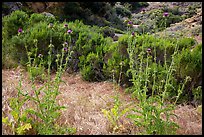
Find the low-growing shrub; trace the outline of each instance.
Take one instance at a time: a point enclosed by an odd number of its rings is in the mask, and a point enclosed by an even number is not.
[[[194,90],[199,86],[201,86],[202,82],[202,44],[198,44],[200,45],[196,45],[194,48],[190,47],[187,48],[182,50],[181,53],[176,56],[175,65],[176,63],[176,76],[178,80],[183,80],[186,75],[190,76],[191,78],[191,82],[185,88],[185,96],[188,96],[188,100],[193,100],[193,94],[195,94],[191,92],[196,91],[198,90]],[[197,97],[195,97],[199,99],[198,95],[200,94],[195,93]]]
[[[5,39],[9,39],[10,38],[14,35],[18,34],[18,29],[21,28],[24,30],[27,27],[28,23],[29,22],[27,22],[29,18],[27,14],[24,12],[19,10],[15,10],[17,11],[14,11],[9,15],[3,17],[2,22],[2,33],[5,35],[3,35]]]
[[[127,84],[129,83],[128,78],[125,74],[128,68],[128,62],[129,62],[127,50],[126,49],[128,44],[126,37],[127,39],[128,35],[124,35],[120,37],[117,43],[115,43],[110,46],[109,47],[104,57],[105,64],[104,71],[107,78],[111,78],[113,72],[111,71],[114,71],[115,78],[118,79],[119,79],[120,75],[120,71],[122,73],[121,80],[120,79],[121,83],[119,84]],[[121,71],[121,67],[122,65],[122,69]]]
[[[114,9],[116,9],[116,13],[121,16],[123,17],[127,17],[130,18],[131,16],[131,11],[130,11],[124,7],[120,6],[118,6]]]
[[[39,23],[40,21],[45,22],[50,22],[51,23],[56,22],[56,19],[53,17],[49,17],[42,14],[37,13],[33,13],[33,15],[32,13],[29,19],[29,24],[30,26],[36,24],[34,23]]]
[[[99,58],[99,55],[92,52],[90,53],[85,57],[86,56],[81,56],[80,59],[80,64],[82,64],[81,67],[81,73],[83,78],[88,81],[99,81],[104,80],[104,78],[102,70],[103,66],[102,60],[103,59]]]

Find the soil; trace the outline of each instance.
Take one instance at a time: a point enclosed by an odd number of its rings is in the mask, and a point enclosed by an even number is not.
[[[107,118],[102,113],[101,109],[109,109],[113,107],[113,103],[114,101],[113,97],[116,93],[119,93],[119,97],[124,107],[125,106],[131,103],[134,103],[134,105],[137,105],[137,100],[131,98],[131,94],[125,94],[124,89],[120,87],[119,90],[114,90],[114,84],[108,81],[100,82],[90,82],[84,81],[81,77],[79,73],[73,74],[67,74],[67,73],[63,75],[62,79],[66,83],[62,83],[60,87],[61,94],[57,98],[59,104],[67,107],[67,109],[63,111],[60,117],[57,122],[60,125],[65,125],[68,127],[73,127],[77,128],[76,135],[108,134],[139,134],[139,129],[135,126],[126,118],[122,117],[120,121],[123,126],[115,133],[110,129],[110,124]],[[11,108],[8,105],[8,98],[12,97],[16,97],[17,92],[16,88],[19,82],[21,72],[23,77],[22,82],[23,90],[29,90],[31,85],[28,79],[28,73],[18,67],[17,69],[4,70],[3,68],[2,73],[2,116],[9,116],[9,112]],[[178,105],[174,113],[178,116],[178,119],[174,119],[175,122],[179,124],[180,128],[177,132],[177,134],[197,134],[202,135],[202,114],[199,114],[194,107],[187,105]],[[13,134],[6,125],[2,124],[2,134]],[[40,83],[35,84],[39,87],[43,84]],[[32,103],[31,106],[26,107],[32,107]]]

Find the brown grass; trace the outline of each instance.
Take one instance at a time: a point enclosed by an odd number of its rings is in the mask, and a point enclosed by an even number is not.
[[[107,109],[113,107],[113,98],[112,98],[115,94],[112,83],[107,81],[103,82],[94,82],[92,83],[82,80],[80,74],[66,74],[61,78],[66,82],[61,84],[60,88],[61,94],[57,98],[59,104],[67,107],[60,117],[57,122],[60,125],[72,126],[77,128],[77,135],[81,135],[104,134],[112,134],[110,128],[110,124],[101,111],[101,109]],[[178,115],[179,119],[173,119],[181,126],[177,133],[178,134],[188,135],[193,134],[202,134],[202,115],[198,114],[192,106],[185,105],[183,106],[177,106],[177,107],[174,113]],[[20,78],[20,70],[19,68],[15,70],[2,70],[2,112],[3,116],[9,116],[10,109],[8,105],[8,98],[16,96],[17,92],[16,87]],[[120,121],[123,126],[116,134],[138,134],[139,129],[127,120],[124,116]],[[120,88],[119,93],[121,102],[125,105],[136,101],[131,98],[130,95],[124,93],[124,89]],[[23,80],[22,82],[24,89],[29,91],[30,84],[28,78],[27,72],[23,72]],[[2,127],[2,134],[12,134],[11,130],[7,126],[3,124]],[[33,105],[28,103],[26,107],[30,107]],[[36,85],[41,86],[41,84],[39,83]]]

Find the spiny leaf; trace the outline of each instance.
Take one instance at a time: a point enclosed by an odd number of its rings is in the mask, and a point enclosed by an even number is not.
[[[26,130],[28,130],[32,128],[31,124],[29,123],[26,124],[17,128],[17,134],[20,134],[18,135],[23,134],[24,134]]]
[[[8,124],[9,123],[8,118],[9,117],[4,117],[6,118],[2,117],[2,123]]]

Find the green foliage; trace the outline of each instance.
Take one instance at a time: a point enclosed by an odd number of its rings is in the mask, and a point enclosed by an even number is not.
[[[45,77],[44,72],[45,72],[45,68],[41,66],[39,67],[30,67],[30,71],[31,71],[30,77],[32,77],[37,80],[42,81],[44,81]]]
[[[103,71],[102,73],[103,64],[101,58],[99,58],[99,55],[91,52],[92,53],[89,53],[86,57],[82,56],[80,58],[80,63],[84,65],[83,66],[81,72],[83,78],[88,81],[99,81],[104,80]]]
[[[62,110],[66,107],[57,105],[56,97],[60,94],[59,90],[59,86],[62,81],[61,77],[67,66],[68,60],[72,52],[69,50],[65,51],[64,49],[68,45],[64,44],[61,50],[61,54],[57,54],[56,57],[57,70],[55,78],[51,80],[51,65],[53,56],[51,51],[53,50],[54,45],[51,44],[47,47],[49,48],[47,61],[46,63],[48,67],[47,72],[46,82],[41,88],[37,88],[34,82],[36,77],[34,76],[41,74],[45,72],[37,69],[44,68],[45,65],[43,60],[43,56],[37,56],[38,48],[37,44],[38,42],[35,38],[34,42],[35,48],[30,50],[27,45],[25,46],[26,52],[27,58],[28,56],[27,68],[29,72],[32,86],[31,89],[33,93],[30,94],[28,91],[24,91],[20,80],[19,84],[20,86],[18,89],[18,97],[13,99],[10,103],[12,110],[11,114],[14,118],[14,124],[9,122],[5,118],[4,120],[7,124],[12,125],[13,130],[18,134],[25,134],[25,130],[33,128],[37,131],[37,134],[71,134],[75,133],[75,128],[66,129],[63,127],[56,126],[55,122],[59,117]],[[27,108],[22,112],[21,108],[28,100],[37,106],[31,108]],[[32,118],[28,118],[27,114],[31,115],[35,115],[38,119],[38,120]],[[63,61],[65,57],[65,64]]]
[[[186,94],[186,95],[190,96],[192,94],[197,94],[196,92],[197,92],[196,88],[202,84],[202,44],[198,44],[200,45],[196,45],[194,48],[190,49],[190,47],[187,48],[182,50],[181,53],[176,56],[175,65],[176,63],[176,70],[177,79],[183,80],[186,75],[187,75],[191,77],[191,83],[185,88]],[[196,98],[199,100],[200,100],[199,94],[194,98]],[[192,100],[192,98],[189,99]],[[195,90],[195,93],[194,92]]]
[[[131,11],[130,11],[124,7],[120,7],[122,6],[119,7],[119,6],[114,9],[116,9],[116,12],[117,14],[123,16],[121,17],[126,17],[130,18],[131,16]]]
[[[37,13],[33,13],[33,15],[32,13],[29,19],[29,25],[33,25],[40,22],[40,21],[43,22],[48,22],[53,23],[51,22],[56,22],[56,19],[55,18],[46,16],[42,14]]]
[[[179,6],[175,6],[172,8],[170,8],[166,11],[172,13],[174,15],[182,15],[182,13],[179,8],[181,8]]]
[[[92,25],[105,26],[113,27],[121,30],[125,29],[125,27],[121,20],[118,17],[114,8],[112,8],[110,4],[107,2],[91,2],[87,4],[88,3],[81,2],[77,2],[74,4],[78,6],[73,6],[71,7],[75,7],[74,10],[71,9],[73,8],[68,8],[64,9],[65,15],[67,15],[70,20],[73,20],[78,19],[83,20],[84,23],[88,25]],[[80,11],[75,12],[73,12],[75,10],[79,9],[78,10]],[[66,12],[69,11],[72,13],[69,14]],[[72,4],[69,2],[70,3],[65,3],[68,5]],[[78,13],[79,12],[79,14],[74,14],[77,13]]]
[[[187,17],[185,18],[189,18],[196,14],[196,6],[192,5],[189,5],[188,8]]]
[[[18,33],[18,29],[20,28],[25,29],[28,24],[27,25],[28,16],[25,12],[18,10],[15,11],[10,14],[11,15],[5,16],[3,17],[2,22],[2,30],[4,38],[7,39],[11,38],[12,36],[17,34]]]
[[[169,14],[166,18],[165,16],[164,18],[163,13],[166,11],[161,9],[155,9],[157,10],[152,10],[149,14],[149,15],[153,20],[154,18],[155,24],[156,22],[156,27],[157,27],[159,31],[163,30],[167,27],[170,27],[170,24],[173,24],[179,22],[183,20],[182,16],[173,14],[172,11],[168,12]]]
[[[180,54],[177,55],[177,58],[176,63],[178,66],[177,70],[178,69],[180,73],[180,75],[182,78],[186,75],[188,75],[192,77],[198,76],[202,74],[202,44],[198,44],[200,45],[196,45],[195,48],[192,49],[188,48],[182,50]]]
[[[192,91],[193,97],[194,95],[194,100],[198,102],[198,103],[202,103],[202,88],[203,87],[199,86],[198,87],[193,89]]]
[[[107,26],[106,27],[102,27],[101,30],[104,37],[113,37],[115,32],[114,31],[114,30]]]
[[[122,104],[119,99],[119,95],[118,94],[114,96],[114,105],[110,110],[102,109],[102,111],[105,117],[107,117],[111,124],[111,127],[110,127],[114,134],[120,127],[122,127],[123,126],[121,122],[120,124],[120,119],[127,113],[131,110],[130,107],[123,107]]]
[[[179,50],[190,48],[196,44],[196,40],[193,38],[183,37],[185,38],[180,38],[178,41]]]
[[[121,83],[119,84],[128,84],[127,77],[125,74],[128,68],[128,61],[129,63],[127,51],[126,49],[128,44],[127,43],[127,39],[128,35],[124,35],[120,37],[117,43],[113,44],[110,46],[109,47],[104,58],[105,58],[106,66],[104,69],[104,71],[106,74],[107,78],[111,78],[112,74],[112,70],[114,70],[114,75],[116,79],[119,79],[120,74],[120,70],[123,74],[122,73]],[[121,69],[121,62],[122,64],[122,71]]]
[[[170,27],[170,24],[173,24],[179,22],[183,20],[181,17],[182,16],[176,15],[171,14],[173,13],[169,13],[169,15],[166,19],[166,22],[165,19],[163,16],[163,12],[162,14],[159,14],[156,20],[157,20],[156,25],[157,23],[157,27],[163,29],[167,27]],[[163,24],[160,23],[163,22]]]
[[[120,2],[122,6],[123,5],[124,5],[128,3],[129,5],[130,3],[130,6],[131,8],[130,7],[131,11],[135,11],[143,7],[146,7],[150,5],[146,2]]]
[[[20,92],[22,85],[20,80],[18,88],[17,86],[18,93],[16,98],[10,98],[9,101],[9,106],[10,106],[12,110],[10,111],[11,117],[9,120],[8,117],[2,117],[2,122],[7,125],[11,128],[13,133],[16,134],[20,135],[21,134],[25,134],[28,130],[32,128],[31,123],[32,123],[32,119],[30,118],[28,118],[28,114],[26,110],[23,110],[23,106],[25,105],[29,98],[27,97],[22,97]]]
[[[168,93],[169,93],[171,88],[176,88],[173,85],[173,76],[175,69],[174,61],[176,56],[178,52],[178,46],[176,42],[176,47],[174,47],[174,51],[171,57],[171,62],[167,64],[166,53],[163,54],[164,58],[164,65],[162,65],[164,71],[161,71],[157,68],[160,68],[160,65],[156,63],[156,59],[158,54],[156,51],[156,46],[154,46],[154,50],[151,48],[151,52],[146,50],[145,45],[150,42],[142,40],[141,51],[138,52],[136,41],[139,41],[138,38],[130,37],[128,44],[128,52],[130,59],[130,63],[129,61],[130,68],[127,72],[132,74],[132,78],[131,80],[133,84],[133,96],[137,98],[139,102],[138,105],[139,108],[132,109],[135,113],[129,115],[128,117],[133,120],[135,125],[142,128],[144,132],[141,134],[159,134],[159,135],[163,134],[167,135],[168,134],[175,134],[177,129],[178,129],[178,125],[170,120],[170,116],[174,114],[171,112],[175,107],[174,105],[170,105],[165,103],[169,97]],[[174,103],[175,104],[182,93],[186,84],[190,77],[187,77],[184,82],[180,84],[178,89],[178,94]],[[165,119],[162,118],[161,114],[165,114]],[[135,53],[139,53],[137,57],[135,59]],[[163,52],[165,52],[167,47],[165,47]],[[169,43],[166,40],[164,44]],[[160,78],[160,74],[163,76]],[[160,73],[158,76],[158,72]]]

